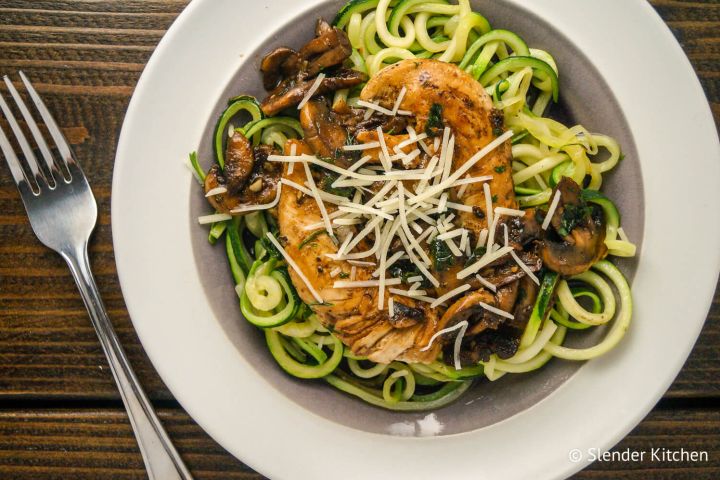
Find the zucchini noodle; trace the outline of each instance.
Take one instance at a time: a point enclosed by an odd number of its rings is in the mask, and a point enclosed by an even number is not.
[[[303,304],[290,280],[285,259],[266,236],[279,237],[276,222],[267,211],[258,211],[211,224],[208,238],[211,244],[223,237],[231,273],[243,317],[263,332],[271,355],[287,374],[304,379],[321,379],[337,389],[378,407],[398,411],[419,411],[443,407],[461,396],[478,377],[494,381],[506,375],[535,371],[555,357],[567,360],[586,360],[608,353],[622,338],[632,319],[632,299],[629,285],[621,272],[608,260],[600,260],[586,272],[566,278],[549,271],[537,273],[542,278],[536,302],[515,354],[506,359],[492,353],[477,364],[457,370],[440,359],[428,364],[394,361],[388,364],[375,363],[346,349],[341,339],[322,325],[310,306]],[[567,126],[544,115],[558,99],[560,71],[551,53],[529,47],[521,37],[509,30],[493,29],[485,17],[471,9],[469,0],[352,0],[340,10],[332,24],[346,33],[353,51],[345,65],[372,77],[388,65],[404,59],[431,58],[456,64],[480,83],[493,100],[494,107],[503,113],[506,126],[516,132],[512,140],[512,178],[520,207],[548,210],[554,188],[564,176],[582,186],[582,200],[603,211],[606,225],[605,242],[610,255],[632,257],[637,249],[623,234],[619,209],[600,192],[604,174],[616,167],[623,157],[619,143],[607,135],[591,132],[581,125]],[[224,141],[238,130],[256,146],[262,144],[284,149],[289,139],[304,138],[300,121],[292,116],[265,117],[255,97],[239,96],[230,99],[217,124],[212,138],[216,162],[224,169]],[[603,340],[590,348],[573,348],[563,345],[569,331],[579,332],[598,327],[608,330]],[[332,104],[356,106],[361,86],[334,92]],[[194,155],[189,160],[199,181],[206,178]],[[366,252],[352,254],[355,260],[376,254],[380,241]],[[380,226],[375,226],[375,238],[381,238]],[[312,243],[318,232],[305,239]]]

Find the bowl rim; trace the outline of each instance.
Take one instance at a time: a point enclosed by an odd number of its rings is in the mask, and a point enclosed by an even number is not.
[[[191,185],[181,159],[198,144],[214,101],[243,61],[233,49],[211,48],[231,40],[249,52],[265,39],[262,32],[269,25],[283,25],[317,3],[312,0],[264,0],[240,5],[231,0],[194,0],[173,24],[152,55],[131,98],[118,145],[112,185],[112,232],[120,283],[133,324],[152,363],[181,405],[216,441],[253,468],[273,478],[322,476],[359,454],[375,461],[354,463],[350,478],[382,478],[398,463],[407,466],[393,477],[433,478],[451,468],[455,478],[560,478],[588,465],[568,459],[569,450],[608,449],[630,431],[662,396],[684,363],[706,318],[720,267],[720,224],[704,223],[699,215],[690,215],[679,198],[693,198],[693,206],[711,208],[712,188],[720,179],[720,147],[712,115],[696,75],[674,37],[650,5],[641,0],[600,2],[564,0],[560,9],[557,0],[508,1],[551,22],[590,57],[621,104],[636,144],[645,182],[645,242],[634,283],[636,303],[635,321],[623,348],[588,364],[546,399],[515,416],[481,430],[434,438],[402,438],[357,431],[306,412],[278,392],[249,366],[239,362],[233,345],[215,322],[206,298],[186,294],[201,290],[192,259],[187,212],[171,199],[189,198]],[[168,190],[160,192],[143,173],[158,167],[162,163]],[[667,255],[684,240],[684,231],[703,231],[681,255]],[[688,304],[672,299],[653,303],[653,292],[675,289],[676,298],[702,299]],[[230,11],[254,18],[241,29],[232,28],[236,18]],[[180,116],[171,107],[180,101],[193,116]],[[670,90],[674,102],[663,102],[664,116],[654,109]],[[277,462],[277,451],[295,452],[287,461]],[[679,157],[695,163],[694,167],[677,169]],[[672,319],[684,316],[683,329],[676,329]],[[148,243],[148,231],[164,232]],[[524,451],[524,462],[516,462],[516,451]],[[586,28],[585,18],[594,18],[594,28]],[[676,281],[693,274],[694,282]],[[613,31],[613,42],[607,42],[607,31]]]

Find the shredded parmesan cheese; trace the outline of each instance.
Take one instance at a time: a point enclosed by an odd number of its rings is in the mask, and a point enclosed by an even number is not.
[[[295,162],[291,162],[288,166],[288,170],[287,171],[288,175],[292,174],[294,171]],[[290,155],[295,157],[296,153],[296,145],[294,142],[291,146]]]
[[[331,238],[333,238],[334,234],[327,211],[323,202],[322,197],[313,179],[312,174],[309,167],[307,163],[303,163],[303,164],[307,178],[307,181],[313,194],[312,195],[316,202],[321,213],[326,231]]]
[[[561,193],[558,188],[555,193],[545,218],[541,226],[542,230],[546,230],[549,226],[559,203],[561,197]]]
[[[271,242],[278,250],[284,258],[293,269],[307,287],[310,292],[318,303],[324,303],[324,301],[307,277],[298,266],[296,262],[290,256],[277,240],[271,232],[265,233]]]
[[[307,102],[311,99],[320,86],[322,82],[325,77],[325,73],[319,73],[317,77],[304,97],[297,107],[298,110],[302,109]]]
[[[620,226],[617,230],[620,239],[626,242],[631,243],[623,228],[621,227]]]
[[[358,100],[357,104],[368,109],[373,110],[388,116],[394,116],[393,112],[390,110],[380,106],[376,103],[369,102],[362,100]]]
[[[533,281],[535,283],[539,285],[540,283],[537,277],[530,269],[517,255],[512,249],[510,253],[513,258],[520,267]]]
[[[388,288],[389,292],[393,294],[407,297],[422,301],[428,303],[433,303],[436,299],[425,295],[426,292],[422,290],[400,290],[402,289]]]
[[[217,195],[227,193],[227,188],[223,186],[218,186],[208,191],[205,195],[206,198]]]
[[[359,151],[377,148],[381,145],[376,141],[372,142],[354,145],[347,145],[343,146],[343,150],[348,151]]]
[[[478,281],[484,286],[493,292],[497,292],[497,287],[483,277],[478,274],[475,275]]]
[[[203,225],[232,219],[232,215],[221,213],[215,213],[217,214],[212,214],[204,216],[198,217],[198,222]]]
[[[379,286],[379,280],[365,280],[363,281],[338,281],[334,282],[333,288],[351,289],[358,288],[362,288],[375,287]],[[392,278],[384,280],[386,285],[398,285],[403,281],[399,278]]]
[[[497,251],[492,253],[488,253],[476,262],[472,264],[466,268],[457,273],[457,279],[463,279],[472,274],[476,273],[485,266],[504,256],[508,254],[513,250],[509,245],[508,247],[502,247]]]
[[[397,114],[402,101],[407,91],[406,87],[404,85],[401,89],[395,102],[391,113],[394,117]]]
[[[461,363],[459,357],[460,349],[462,340],[468,327],[468,320],[463,320],[455,325],[441,330],[435,333],[431,338],[427,346],[421,349],[420,351],[425,351],[429,350],[436,339],[442,335],[452,332],[456,330],[460,330],[456,337],[454,347],[454,366],[456,370],[461,370]]]
[[[443,295],[436,300],[431,305],[432,309],[440,305],[446,301],[470,289],[470,284],[464,284],[452,290]]]
[[[483,308],[493,313],[506,318],[510,319],[514,319],[514,315],[500,309],[487,304],[487,303],[482,302],[478,302],[479,305]]]
[[[513,209],[502,207],[496,207],[494,211],[496,215],[515,216],[519,217],[523,217],[525,214],[524,210]]]

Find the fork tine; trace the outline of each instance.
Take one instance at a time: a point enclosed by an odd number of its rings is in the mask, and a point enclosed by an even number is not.
[[[26,177],[27,182],[33,190],[39,187],[38,179],[42,178],[35,157],[26,140],[16,120],[4,99],[0,94],[0,109],[4,114],[24,154],[33,177],[35,181],[31,181]],[[20,163],[11,146],[7,138],[3,135],[4,139],[7,141],[7,151],[3,149],[7,160],[14,158],[16,166],[21,169]],[[8,155],[8,152],[12,152],[12,156]]]
[[[42,154],[49,173],[48,182],[53,188],[54,186],[56,169],[51,152],[36,123],[19,94],[6,74],[4,80],[15,102],[31,132]]]
[[[19,70],[19,74],[28,92],[50,133],[61,155],[63,161],[66,167],[71,164],[76,163],[74,157],[66,140],[60,129],[39,95],[23,72]]]
[[[40,174],[36,163],[28,159],[28,163],[32,175],[32,179],[25,173],[17,156],[4,131],[3,133],[3,152],[11,170],[20,170],[18,171],[13,171],[13,176],[16,184],[20,185],[20,181],[24,180],[26,185],[28,185],[33,192],[39,192],[39,185],[37,179]],[[0,94],[0,111],[2,111],[16,138],[24,153],[26,149],[32,156],[32,151],[28,145],[22,132],[4,98]],[[33,154],[32,159],[35,158]]]
[[[20,163],[13,149],[9,140],[5,134],[2,128],[0,128],[0,149],[4,155],[16,184],[20,185],[21,183],[27,181],[24,173],[20,165]],[[5,103],[1,96],[0,97],[0,102]]]

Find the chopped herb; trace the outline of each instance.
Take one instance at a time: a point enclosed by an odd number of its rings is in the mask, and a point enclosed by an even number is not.
[[[298,247],[299,251],[301,249],[308,244],[318,237],[318,236],[323,234],[327,234],[327,230],[316,230],[310,234],[304,239],[302,241],[299,245]]]
[[[442,115],[442,105],[438,103],[433,103],[430,108],[428,115],[428,119],[425,128],[425,133],[429,136],[434,137],[439,135],[444,128],[444,123]]]
[[[484,256],[487,250],[488,249],[484,246],[480,246],[480,247],[475,248],[471,254],[467,259],[465,263],[466,267],[480,259],[483,255]]]
[[[408,260],[399,260],[389,267],[389,272],[392,278],[400,278],[403,284],[409,284],[408,279],[417,276],[423,276],[421,283],[422,286],[428,286],[429,282],[421,273],[419,269],[414,264]]]
[[[330,307],[335,305],[333,303],[325,302],[313,302],[306,304],[309,306],[315,306]]]
[[[501,173],[505,172],[506,168],[506,166],[502,165],[494,168],[494,171],[497,173]]]
[[[491,199],[493,203],[496,203],[498,200],[498,196],[496,195],[492,195]]]
[[[346,272],[342,272],[339,274],[339,278],[349,278],[350,274]]]
[[[563,237],[569,235],[576,226],[588,218],[592,211],[590,207],[586,205],[579,205],[569,204],[564,206],[564,208],[561,219],[561,224],[559,229],[557,229],[557,233]]]
[[[528,131],[524,131],[512,137],[511,143],[514,145],[521,141],[522,139],[526,137],[529,133]]]
[[[444,271],[455,264],[455,258],[447,244],[443,241],[436,238],[430,243],[430,252],[434,260],[434,267],[436,271]]]
[[[339,178],[339,174],[328,170],[323,170],[322,175],[320,182],[320,188],[325,191],[331,194],[348,198],[353,197],[354,189],[350,187],[333,187],[332,184]]]
[[[260,240],[262,245],[271,258],[278,259],[283,257],[278,250],[272,242],[264,235]]]

